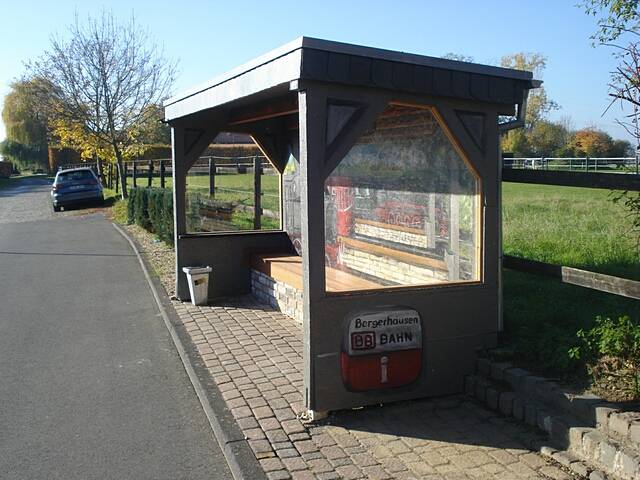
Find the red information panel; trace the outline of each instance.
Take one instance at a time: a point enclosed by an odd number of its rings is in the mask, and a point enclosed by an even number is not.
[[[352,316],[347,323],[347,330],[341,356],[341,366],[343,382],[348,389],[354,391],[365,391],[397,387],[409,384],[418,379],[422,362],[422,333],[420,316],[415,310],[403,308],[364,312]]]

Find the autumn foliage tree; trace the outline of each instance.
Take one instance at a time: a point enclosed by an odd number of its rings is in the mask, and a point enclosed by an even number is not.
[[[142,131],[149,129],[149,122],[157,122],[158,111],[154,106],[160,105],[168,95],[175,77],[176,67],[151,40],[145,30],[141,29],[133,17],[127,22],[119,23],[111,13],[104,11],[98,19],[89,17],[84,24],[77,19],[69,28],[67,38],[52,37],[50,49],[37,61],[30,65],[31,75],[49,79],[53,87],[42,90],[42,98],[54,107],[56,131],[64,143],[116,160],[120,177],[123,197],[127,196],[124,166],[124,160],[134,153]]]

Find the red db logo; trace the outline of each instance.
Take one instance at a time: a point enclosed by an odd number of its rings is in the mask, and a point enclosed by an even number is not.
[[[375,332],[353,332],[351,335],[351,346],[352,350],[367,350],[372,349],[376,347],[376,339]]]

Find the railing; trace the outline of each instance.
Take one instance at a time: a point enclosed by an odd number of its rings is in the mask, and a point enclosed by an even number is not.
[[[503,168],[510,169],[546,170],[559,171],[596,172],[625,173],[640,173],[640,157],[518,157],[508,158],[503,158]]]
[[[635,299],[640,299],[640,281],[622,278],[560,265],[550,264],[513,256],[503,255],[503,267],[530,273],[560,278],[562,282],[581,286],[587,288]],[[634,172],[630,175],[622,175],[615,173],[601,173],[597,175],[584,171],[563,171],[546,168],[542,170],[534,169],[533,163],[530,170],[519,169],[503,166],[502,177],[503,181],[511,182],[552,185],[586,188],[598,188],[616,190],[640,191],[640,176]],[[503,159],[506,161],[519,159]]]

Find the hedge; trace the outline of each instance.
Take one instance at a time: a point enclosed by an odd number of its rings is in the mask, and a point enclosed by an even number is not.
[[[173,245],[173,198],[171,189],[151,188],[135,188],[130,190],[127,206],[128,223],[134,223],[151,232],[156,234],[159,239],[170,245]]]

